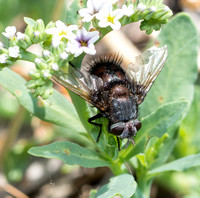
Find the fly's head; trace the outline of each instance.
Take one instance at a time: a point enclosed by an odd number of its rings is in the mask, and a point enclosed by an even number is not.
[[[137,120],[131,120],[127,122],[121,122],[115,123],[110,126],[110,131],[112,134],[117,136],[122,139],[126,138],[131,139],[133,139],[133,135],[134,137],[139,129],[140,131],[141,126],[141,122]]]

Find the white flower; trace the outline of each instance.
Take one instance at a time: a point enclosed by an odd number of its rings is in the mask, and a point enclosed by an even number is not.
[[[133,4],[128,5],[130,6],[124,5],[123,4],[122,9],[123,15],[130,16],[134,13],[133,6]]]
[[[121,9],[117,9],[113,11],[112,8],[112,6],[109,6],[102,10],[97,14],[96,18],[99,19],[99,26],[104,28],[105,27],[109,26],[114,30],[119,30],[121,26],[121,24],[118,20],[123,17],[123,13]]]
[[[35,37],[39,37],[40,33],[39,31],[35,31],[34,34]]]
[[[43,61],[39,58],[35,58],[35,63],[37,64],[39,64]]]
[[[25,38],[25,34],[20,32],[15,33],[17,34],[17,39],[20,40],[24,40]]]
[[[0,51],[4,46],[2,42],[1,41],[0,44]]]
[[[167,6],[166,6],[162,9],[165,11],[170,11],[169,7]]]
[[[50,70],[44,70],[42,71],[44,78],[48,78],[52,76],[51,75],[49,71]]]
[[[51,66],[51,67],[53,70],[58,71],[59,70],[59,66],[55,63],[54,62]]]
[[[42,52],[44,57],[49,57],[51,54],[52,53],[48,50],[45,50]]]
[[[152,12],[156,12],[156,8],[157,7],[153,6],[149,8]]]
[[[2,64],[6,63],[7,57],[7,55],[5,54],[1,54],[0,57],[0,63]]]
[[[16,28],[15,26],[8,26],[7,28],[6,26],[5,32],[2,33],[3,35],[9,39],[11,39],[15,38]]]
[[[84,51],[87,55],[88,54],[94,55],[96,52],[94,45],[94,44],[99,38],[99,32],[97,31],[87,32],[85,28],[81,28],[83,29],[77,30],[76,38],[73,41],[69,42],[67,46],[66,51],[72,53],[76,57],[83,53]]]
[[[84,18],[81,20],[84,22],[90,22],[97,14],[98,13],[99,13],[101,9],[104,9],[102,8],[106,5],[105,1],[97,0],[99,1],[93,0],[88,0],[87,3],[87,8],[80,9],[79,11],[79,15]]]
[[[51,43],[53,47],[58,47],[60,44],[60,37],[58,36],[54,36],[52,39],[52,43]]]
[[[19,48],[19,46],[15,46],[13,47],[9,47],[8,49],[9,55],[10,57],[17,58],[18,57],[20,53]]]
[[[138,10],[143,11],[146,9],[146,5],[142,4],[144,3],[139,3],[137,7]]]
[[[68,58],[68,54],[65,52],[64,52],[60,54],[61,59],[66,60]]]
[[[27,73],[30,75],[34,74],[35,72],[32,70],[31,70]]]
[[[52,34],[53,36],[52,40],[52,44],[55,48],[56,47],[60,44],[60,41],[64,38],[68,40],[73,39],[75,36],[73,32],[71,31],[77,30],[77,25],[73,25],[67,26],[61,21],[59,19],[56,23],[56,27],[51,28],[46,30],[47,35],[48,34]]]

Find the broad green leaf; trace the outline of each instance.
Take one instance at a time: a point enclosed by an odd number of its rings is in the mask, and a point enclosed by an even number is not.
[[[85,128],[86,128],[88,132],[89,131],[92,129],[92,126],[89,122],[88,124],[88,120],[92,115],[91,109],[89,107],[86,101],[81,98],[72,92],[70,90],[69,93],[75,108],[76,108],[78,115]]]
[[[167,45],[168,49],[168,56],[167,61],[162,71],[156,80],[152,88],[145,99],[144,103],[141,106],[141,118],[146,116],[157,109],[160,105],[175,101],[182,99],[185,99],[190,102],[192,101],[194,92],[194,82],[197,77],[197,56],[198,38],[198,34],[196,29],[189,16],[185,14],[181,13],[172,18],[169,23],[164,26],[158,38],[159,42],[163,45]]]
[[[0,84],[6,89],[13,94],[24,107],[32,114],[38,117],[43,120],[54,123],[59,125],[64,126],[68,129],[74,132],[79,131],[84,132],[85,130],[80,121],[74,107],[66,98],[56,91],[54,91],[53,95],[48,98],[47,100],[43,100],[33,97],[33,96],[30,91],[26,88],[26,81],[20,76],[14,72],[7,68],[4,68],[0,73]]]
[[[77,24],[77,26],[80,20],[80,16],[78,12],[81,8],[86,8],[87,0],[81,0],[83,1],[77,0],[73,0],[69,7],[66,11],[66,15],[65,20],[66,18],[66,24]],[[87,24],[86,22],[82,24],[84,28],[85,27],[88,31],[90,27],[90,25],[89,21]],[[77,57],[78,60],[81,57]]]
[[[199,142],[200,136],[200,99],[199,101],[200,95],[200,86],[196,84],[195,89],[195,93],[193,102],[189,111],[187,115],[181,124],[179,134],[180,132],[180,137],[178,143],[176,147],[176,152],[175,150],[176,156],[179,158],[188,155],[200,152],[200,146]]]
[[[80,16],[78,13],[78,11],[81,7],[80,2],[80,0],[74,0],[70,5],[68,9],[67,8],[66,19],[66,24],[77,24],[78,22],[78,20]]]
[[[40,157],[50,158],[54,158],[62,160],[65,163],[70,165],[74,165],[76,164],[81,166],[90,168],[95,167],[109,166],[110,164],[102,158],[96,152],[82,147],[74,143],[61,141],[63,142],[55,142],[51,144],[39,147],[32,147],[28,152],[33,155]]]
[[[110,182],[102,187],[97,193],[96,197],[99,198],[112,198],[117,195],[122,198],[131,197],[135,192],[137,187],[137,183],[135,181],[133,176],[128,174],[124,174],[117,176],[110,179]]]
[[[169,171],[183,171],[192,167],[199,166],[200,166],[200,154],[195,154],[197,155],[192,155],[182,158],[173,161],[163,165],[157,168],[153,169],[149,171],[149,175],[160,174],[158,173]]]
[[[164,133],[166,133],[169,128],[174,125],[176,121],[180,119],[183,113],[187,107],[188,106],[188,102],[183,100],[184,101],[178,101],[169,103],[164,105],[160,107],[154,112],[145,118],[142,122],[142,127],[140,131],[139,130],[135,139],[136,144],[134,147],[131,145],[125,150],[121,152],[123,158],[128,159],[137,154],[141,152],[144,153],[145,147],[148,140],[148,138],[155,136],[160,137],[162,137]]]
[[[3,118],[8,118],[10,119],[15,115],[19,108],[19,104],[15,97],[12,96],[7,90],[1,89],[0,92],[0,117]],[[6,100],[6,104],[5,102]]]

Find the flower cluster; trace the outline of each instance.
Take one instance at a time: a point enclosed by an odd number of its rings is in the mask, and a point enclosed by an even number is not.
[[[17,60],[16,59],[21,57],[20,53],[20,49],[18,45],[17,47],[15,44],[10,46],[9,48],[5,48],[5,46],[0,41],[0,64],[11,64],[13,60]],[[8,26],[2,34],[7,38],[12,41],[14,41],[22,39],[18,37],[20,37],[22,33],[18,32],[16,34],[16,27],[14,26]]]
[[[1,68],[10,65],[18,59],[27,60],[34,62],[36,66],[36,69],[30,71],[29,74],[32,78],[27,84],[27,87],[32,90],[35,96],[41,96],[46,99],[53,91],[51,78],[53,74],[58,71],[60,67],[64,67],[68,65],[68,62],[72,60],[75,57],[77,57],[83,53],[94,55],[96,52],[94,44],[99,38],[99,31],[88,31],[83,27],[79,27],[76,25],[72,25],[66,26],[63,22],[59,21],[53,23],[49,23],[46,27],[41,19],[35,21],[25,17],[25,21],[28,25],[25,31],[25,33],[17,32],[14,26],[6,28],[3,34],[9,41],[11,47],[7,48],[0,41],[0,64]],[[29,46],[36,43],[40,43],[43,48],[42,56],[37,56],[30,53],[26,51]],[[27,52],[29,56],[27,59]]]
[[[97,3],[95,0],[88,0],[87,3],[87,8],[83,8],[79,10],[79,13],[82,18],[83,23],[84,22],[93,22],[94,27],[99,28],[105,28],[109,27],[113,30],[119,30],[121,26],[131,22],[133,22],[141,20],[146,21],[151,19],[155,20],[156,23],[162,24],[167,22],[166,19],[173,15],[172,14],[171,10],[166,6],[162,4],[161,5],[161,1],[155,2],[157,1],[138,1],[141,3],[134,3],[136,4],[131,3],[122,5],[122,9],[112,5],[115,4],[119,1],[115,0],[102,0]],[[141,29],[146,30],[149,35],[154,29],[156,30],[159,28],[154,28],[154,26],[151,27],[149,22],[149,27],[143,27],[143,25],[141,25]]]
[[[35,20],[28,18],[24,18],[27,25],[24,33],[18,32],[14,26],[8,26],[2,34],[9,40],[9,47],[4,46],[0,41],[0,68],[10,65],[19,60],[27,60],[35,63],[36,68],[28,73],[33,78],[27,83],[27,87],[32,90],[35,96],[41,96],[46,99],[53,92],[51,79],[52,75],[68,66],[70,61],[74,62],[78,56],[79,58],[79,67],[84,54],[94,55],[96,52],[94,44],[102,37],[110,31],[120,29],[121,26],[133,22],[141,20],[141,29],[146,30],[147,33],[151,33],[155,29],[159,29],[162,24],[167,22],[167,20],[172,14],[170,9],[159,1],[143,0],[137,1],[134,4],[130,2],[118,8],[118,0],[99,0],[101,1],[87,0],[87,7],[78,10],[79,16],[77,19],[77,25],[67,25],[61,21],[51,22],[45,26],[44,22],[41,19]],[[41,57],[27,51],[27,48],[32,45],[39,43],[43,49]]]

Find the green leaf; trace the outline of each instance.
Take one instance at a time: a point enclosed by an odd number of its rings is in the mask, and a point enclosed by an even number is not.
[[[138,184],[135,194],[134,193],[133,198],[145,198],[145,197],[142,192],[142,191],[139,187],[139,186]]]
[[[24,17],[24,20],[26,24],[31,26],[34,27],[36,22],[35,23],[35,19],[34,21],[33,19],[28,17]]]
[[[78,11],[81,7],[80,2],[80,0],[74,0],[71,4],[69,8],[67,9],[66,18],[66,24],[78,24],[78,20],[80,16],[79,17]]]
[[[199,142],[200,136],[200,121],[199,123],[200,117],[200,99],[199,101],[200,95],[200,86],[196,84],[195,89],[195,93],[193,102],[189,111],[187,115],[181,124],[179,134],[180,132],[180,137],[178,143],[176,147],[176,156],[178,156],[178,158],[188,155],[200,152],[200,146]]]
[[[149,168],[152,169],[157,167],[165,163],[173,150],[175,145],[177,144],[178,132],[178,126],[176,125],[172,127],[167,131],[167,133],[168,137],[163,144],[159,150],[157,150],[158,155],[155,157],[151,163],[150,165],[149,163]]]
[[[168,56],[167,61],[162,71],[156,80],[152,88],[145,99],[144,103],[141,106],[140,114],[143,118],[148,115],[152,112],[156,110],[160,105],[175,101],[182,99],[185,99],[190,102],[192,101],[194,92],[194,82],[197,77],[197,60],[198,38],[198,34],[195,26],[188,15],[182,13],[177,15],[167,24],[163,28],[158,38],[159,42],[163,45],[167,45],[168,49]]]
[[[33,97],[33,96],[30,91],[26,88],[26,81],[20,76],[14,72],[7,68],[4,68],[0,73],[0,84],[6,89],[13,94],[24,107],[32,114],[38,117],[43,120],[59,125],[67,127],[70,130],[74,132],[79,131],[84,132],[85,130],[80,121],[74,107],[66,98],[56,91],[46,100],[44,100],[37,98]]]
[[[188,105],[188,101],[178,101],[170,103],[164,105],[160,107],[154,112],[145,118],[142,122],[142,127],[140,131],[139,130],[135,139],[136,144],[134,147],[131,145],[125,150],[120,153],[121,154],[123,158],[128,159],[137,154],[141,152],[144,153],[145,147],[147,142],[149,138],[154,136],[161,137],[166,133],[169,128],[174,125],[176,121],[180,119]]]
[[[113,198],[113,197],[118,195],[118,196],[126,198],[131,197],[135,192],[137,187],[137,183],[135,181],[133,176],[128,174],[124,174],[117,176],[110,179],[110,182],[102,187],[97,193],[96,197],[99,198]]]
[[[77,110],[77,112],[84,126],[87,130],[87,131],[91,131],[93,127],[89,122],[88,124],[88,120],[92,115],[91,109],[89,107],[86,101],[81,98],[75,94],[73,92],[69,91],[70,96],[74,105]]]
[[[195,154],[197,155],[192,155],[182,158],[173,161],[163,165],[159,167],[149,171],[149,175],[160,174],[158,173],[169,171],[183,171],[192,167],[199,166],[200,166],[200,154]]]
[[[32,147],[28,152],[33,155],[40,157],[50,158],[54,158],[62,160],[65,163],[70,165],[74,165],[76,164],[85,167],[91,168],[96,167],[109,166],[110,164],[102,158],[97,153],[93,151],[82,147],[74,143],[68,142],[63,142],[65,141],[61,142],[55,142],[51,144],[39,147]]]

